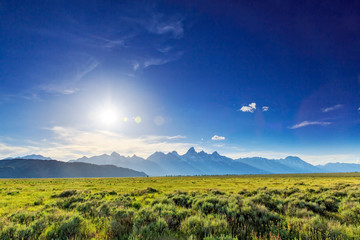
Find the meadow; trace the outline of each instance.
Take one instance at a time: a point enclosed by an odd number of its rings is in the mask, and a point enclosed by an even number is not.
[[[360,173],[344,173],[342,174],[324,174],[225,176],[163,177],[139,178],[64,179],[0,179],[0,240],[7,239],[209,239],[229,240],[234,239],[360,239]]]

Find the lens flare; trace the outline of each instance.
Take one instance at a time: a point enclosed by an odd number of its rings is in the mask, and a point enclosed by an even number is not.
[[[134,118],[135,123],[140,124],[142,121],[141,117],[139,116],[138,116]]]

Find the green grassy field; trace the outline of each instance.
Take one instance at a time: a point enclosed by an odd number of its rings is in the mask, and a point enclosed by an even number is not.
[[[179,177],[84,179],[0,179],[0,239],[205,239],[356,239],[360,239],[360,173],[341,174],[266,175],[242,176],[213,176]]]

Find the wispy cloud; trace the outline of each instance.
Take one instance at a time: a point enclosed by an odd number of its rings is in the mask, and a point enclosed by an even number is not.
[[[262,109],[263,112],[269,111],[269,107],[267,106],[263,106]]]
[[[79,90],[79,88],[74,88],[76,87],[70,88],[72,87],[62,86],[58,85],[58,86],[54,84],[47,84],[49,85],[44,85],[40,87],[40,91],[41,90],[47,93],[52,94],[66,95],[70,95],[78,92]]]
[[[40,101],[42,100],[38,93],[32,92],[34,93],[26,93],[10,94],[6,94],[0,97],[0,104],[3,101],[10,101],[14,99],[22,99],[32,101]]]
[[[322,109],[322,113],[323,111],[324,113],[332,111],[337,110],[343,107],[343,105],[342,104],[339,104],[325,108]]]
[[[88,156],[98,155],[115,151],[125,155],[129,155],[136,154],[145,158],[156,151],[169,152],[175,150],[182,152],[186,152],[187,149],[192,146],[199,147],[195,144],[184,142],[185,136],[181,135],[170,136],[154,135],[150,135],[135,137],[131,137],[116,133],[116,132],[93,130],[89,131],[73,128],[60,126],[55,126],[45,129],[51,132],[53,136],[45,141],[40,142],[25,146],[12,146],[0,143],[0,159],[11,156],[34,154],[41,154],[45,156],[49,156],[54,159],[63,160],[67,160],[77,158],[85,155]]]
[[[183,25],[183,20],[181,17],[177,16],[170,16],[173,18],[169,19],[164,19],[164,15],[157,14],[153,16],[152,21],[149,22],[145,24],[147,24],[147,28],[151,33],[160,34],[165,34],[170,33],[175,38],[179,38],[183,37],[184,32]]]
[[[150,66],[157,65],[162,65],[167,63],[171,60],[167,59],[154,58],[146,60],[143,64],[143,67],[146,68]]]
[[[133,67],[134,71],[138,70],[140,66],[141,65],[137,62],[135,62],[134,64],[133,62]]]
[[[12,156],[17,156],[16,154],[20,155],[24,155],[33,152],[37,152],[40,150],[36,147],[30,146],[13,146],[5,143],[1,143],[0,141],[0,156],[2,156],[0,159],[1,159]]]
[[[166,64],[177,60],[181,57],[183,53],[181,52],[177,52],[169,55],[165,55],[157,57],[151,57],[147,59],[146,59],[140,64],[139,62],[135,62],[137,63],[133,65],[133,69],[136,71],[137,70],[141,67],[142,68],[147,68],[153,66],[158,66]]]
[[[247,112],[253,113],[256,109],[256,103],[250,103],[250,104],[246,106],[242,106],[238,111]]]
[[[214,135],[211,139],[211,140],[216,141],[220,141],[225,140],[225,137],[223,136]]]
[[[73,45],[78,49],[88,48],[83,52],[87,53],[89,49],[93,50],[114,51],[118,52],[118,59],[126,60],[130,63],[131,71],[136,71],[142,68],[147,68],[151,66],[159,66],[177,60],[182,56],[182,52],[176,49],[176,43],[173,39],[179,39],[183,37],[184,33],[184,19],[182,15],[174,14],[170,14],[166,12],[160,12],[155,5],[149,4],[140,7],[136,4],[129,4],[129,8],[114,16],[119,22],[101,26],[101,33],[96,27],[89,25],[73,16],[64,16],[65,22],[69,26],[66,28],[49,28],[31,29],[30,31],[46,37],[60,39]],[[144,42],[144,36],[149,39],[149,32],[152,35],[149,41]],[[57,89],[52,86],[48,90],[53,92]],[[119,24],[126,27],[122,29],[117,28]],[[62,87],[58,93],[66,92]],[[171,45],[167,40],[172,39]],[[133,13],[136,13],[136,18]]]
[[[170,46],[166,46],[164,47],[158,48],[157,50],[162,53],[167,53],[169,52],[174,48]]]
[[[75,83],[79,81],[85,76],[99,66],[100,63],[94,58],[90,58],[84,65],[78,68],[77,72],[74,77],[73,82],[75,82]]]
[[[73,76],[66,78],[67,77],[62,77],[67,79],[66,80],[62,80],[55,83],[48,84],[39,86],[39,89],[47,93],[53,94],[70,95],[75,93],[79,91],[79,89],[75,85],[80,81],[88,74],[98,67],[100,63],[94,58],[90,58],[82,65],[78,66],[78,67],[73,75]]]
[[[118,47],[126,47],[126,41],[132,38],[134,36],[132,35],[126,35],[122,37],[112,38],[105,37],[100,35],[95,35],[88,39],[90,43],[91,41],[93,46],[97,46],[104,49],[111,50]]]
[[[324,126],[328,126],[332,124],[332,122],[320,121],[304,121],[298,124],[292,125],[294,126],[288,127],[291,129],[295,129],[304,127],[314,125]]]

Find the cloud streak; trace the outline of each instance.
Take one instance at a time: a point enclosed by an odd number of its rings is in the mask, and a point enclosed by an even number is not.
[[[89,58],[83,65],[78,67],[76,71],[70,79],[71,80],[61,81],[58,83],[43,85],[39,87],[40,90],[50,94],[70,95],[75,93],[79,91],[79,88],[75,87],[76,84],[80,81],[88,74],[98,67],[100,64],[97,60],[93,58]]]
[[[302,122],[298,124],[296,124],[288,128],[292,129],[296,129],[300,128],[314,125],[323,126],[328,126],[332,124],[332,122],[318,121],[304,121]]]
[[[323,107],[322,112],[323,112],[325,113],[336,110],[340,109],[344,106],[342,104],[338,104],[330,107],[324,108]]]

